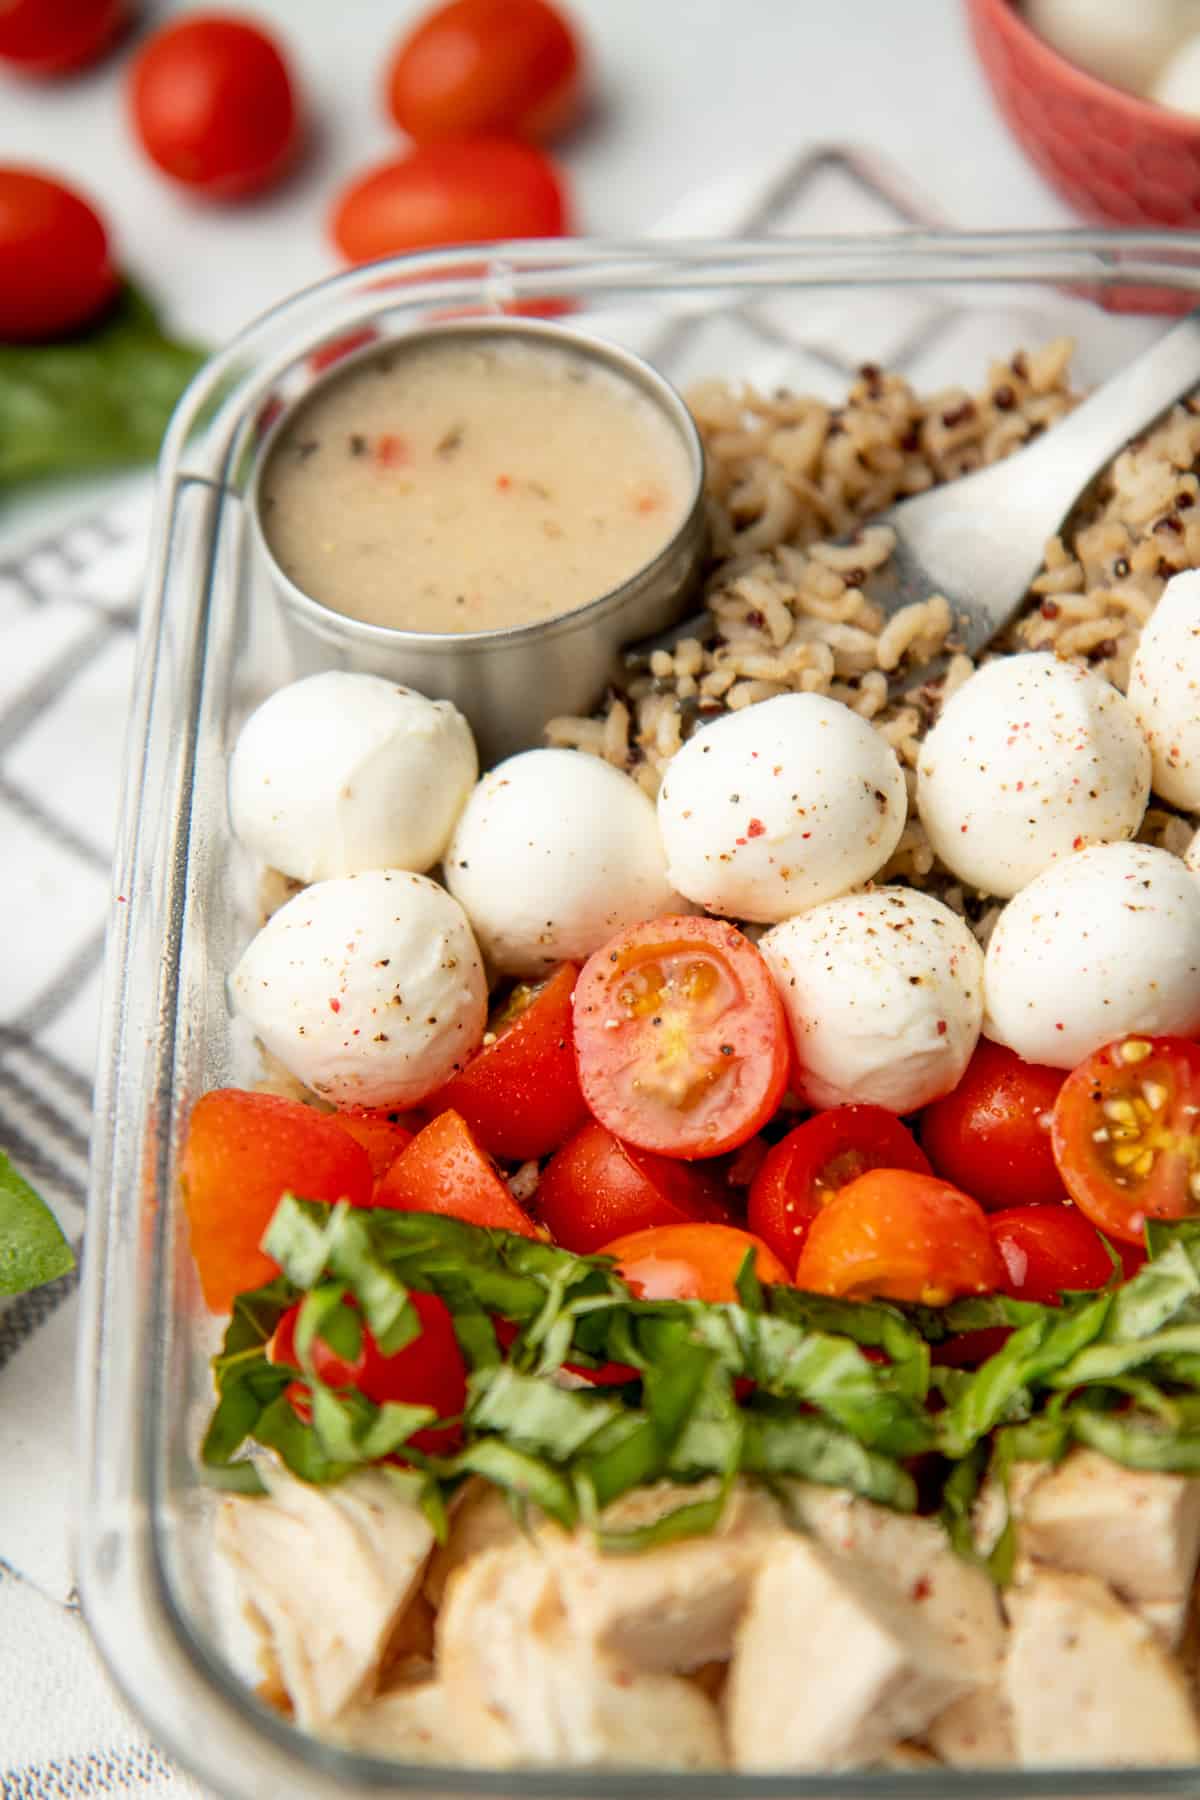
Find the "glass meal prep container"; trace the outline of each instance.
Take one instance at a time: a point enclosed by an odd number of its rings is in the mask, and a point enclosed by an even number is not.
[[[211,1549],[212,1491],[201,1481],[195,1452],[212,1399],[208,1362],[220,1330],[201,1305],[176,1185],[182,1134],[190,1104],[208,1087],[247,1079],[249,1046],[227,1010],[224,978],[253,929],[254,870],[231,836],[224,797],[227,756],[247,711],[298,670],[250,529],[248,506],[265,422],[313,381],[312,353],[370,325],[390,337],[454,315],[503,316],[551,299],[570,328],[641,354],[680,388],[706,375],[839,397],[864,361],[900,370],[922,389],[981,383],[991,360],[1064,334],[1076,339],[1075,381],[1089,386],[1121,366],[1200,299],[1200,237],[1082,232],[668,242],[527,244],[422,256],[343,274],[289,300],[249,327],[197,377],[172,423],[163,450],[130,730],[99,1058],[79,1375],[82,1453],[77,1564],[85,1614],[119,1687],[167,1750],[217,1793],[241,1800],[375,1794],[763,1800],[795,1796],[972,1796],[1200,1795],[1200,1767],[1113,1771],[1079,1769],[755,1776],[537,1770],[489,1772],[378,1761],[310,1738],[259,1701],[242,1675],[230,1598]]]

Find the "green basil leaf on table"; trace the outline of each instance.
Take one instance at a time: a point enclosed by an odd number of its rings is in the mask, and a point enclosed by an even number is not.
[[[73,1270],[75,1257],[52,1211],[28,1182],[20,1175],[5,1153],[0,1150],[0,1296],[13,1296],[41,1286]]]
[[[207,358],[208,351],[167,335],[146,298],[128,284],[97,325],[61,341],[32,345],[0,344],[0,486],[35,478],[87,473],[154,461],[168,422],[181,394]]]

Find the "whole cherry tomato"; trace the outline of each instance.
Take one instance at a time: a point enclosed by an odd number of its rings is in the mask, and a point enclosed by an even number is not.
[[[450,0],[424,17],[402,43],[387,73],[387,98],[392,117],[415,142],[495,133],[541,140],[552,136],[570,123],[578,105],[581,57],[576,37],[562,13],[544,0]]]
[[[505,138],[473,138],[426,145],[353,181],[337,201],[330,227],[335,244],[348,262],[359,263],[429,247],[504,239],[557,237],[567,231],[567,204],[561,179],[550,161],[534,147]]]
[[[835,1193],[869,1169],[892,1168],[930,1174],[928,1161],[908,1131],[892,1113],[873,1104],[844,1105],[816,1115],[782,1138],[768,1153],[751,1185],[746,1222],[793,1269],[815,1216]]]
[[[533,1224],[516,1202],[492,1162],[479,1145],[466,1121],[454,1111],[444,1111],[422,1129],[391,1165],[375,1189],[375,1206],[446,1215],[475,1225],[499,1229],[528,1236],[537,1235]]]
[[[706,1170],[621,1143],[606,1127],[590,1120],[555,1154],[542,1172],[534,1202],[536,1213],[556,1243],[581,1255],[595,1252],[614,1239],[652,1227],[703,1221],[729,1222],[729,1212],[722,1200],[719,1183]]]
[[[266,189],[281,177],[295,157],[301,134],[299,111],[291,75],[278,43],[259,26],[229,14],[193,14],[159,29],[144,43],[132,67],[129,96],[135,131],[148,156],[163,173],[204,198],[220,201],[239,199]]]
[[[1076,1208],[1058,1202],[1046,1205],[1022,1206],[990,1214],[988,1224],[1004,1270],[1001,1289],[1015,1298],[1056,1306],[1062,1292],[1101,1289],[1113,1278],[1114,1266],[1097,1231]]]
[[[750,1233],[729,1225],[714,1223],[693,1223],[640,1230],[605,1245],[602,1253],[616,1259],[619,1273],[637,1297],[653,1300],[690,1299],[729,1304],[739,1299],[735,1283],[749,1249],[754,1251],[754,1270],[763,1284],[787,1284],[788,1272],[767,1245]]]
[[[1200,1046],[1184,1038],[1129,1035],[1095,1052],[1067,1076],[1054,1107],[1052,1138],[1054,1154],[1067,1191],[1083,1213],[1106,1235],[1140,1246],[1146,1219],[1175,1219],[1200,1212]]]
[[[796,1284],[809,1291],[853,1298],[885,1298],[928,1305],[944,1305],[957,1296],[995,1291],[1001,1285],[1002,1269],[982,1210],[973,1199],[939,1179],[910,1171],[875,1170],[862,1175],[834,1195],[814,1219],[797,1266]]]
[[[53,77],[86,67],[102,55],[128,21],[127,0],[0,0],[0,62],[24,77]]]
[[[307,1200],[371,1205],[373,1178],[368,1152],[333,1120],[299,1101],[233,1088],[213,1090],[200,1097],[191,1111],[181,1165],[181,1182],[192,1247],[206,1304],[215,1312],[229,1311],[237,1294],[270,1279],[278,1269],[260,1248],[261,1239],[282,1195],[289,1191]]]
[[[1058,1201],[1064,1197],[1063,1181],[1055,1162],[1050,1131],[1053,1108],[1064,1079],[1062,1070],[1025,1062],[1010,1049],[982,1038],[959,1082],[950,1093],[923,1109],[919,1125],[921,1143],[936,1172],[990,1209]]]
[[[84,324],[114,298],[119,280],[111,261],[105,229],[98,215],[80,196],[58,182],[27,168],[0,167],[0,341],[25,341],[53,338]]]
[[[492,1018],[482,1046],[450,1081],[424,1103],[432,1113],[448,1106],[462,1114],[483,1147],[492,1155],[518,1161],[540,1158],[562,1144],[588,1115],[575,1066],[571,1005],[578,969],[566,962],[539,985],[520,985]]]
[[[325,1385],[334,1389],[356,1389],[378,1406],[389,1402],[432,1406],[440,1418],[454,1418],[463,1410],[466,1399],[466,1370],[449,1311],[439,1297],[411,1289],[409,1298],[420,1320],[420,1334],[396,1353],[384,1356],[370,1332],[364,1325],[359,1355],[353,1362],[343,1359],[318,1336],[313,1340],[310,1353],[314,1372]],[[295,1344],[295,1328],[300,1309],[298,1304],[283,1315],[269,1349],[270,1360],[299,1367]],[[408,1441],[415,1449],[430,1454],[447,1454],[460,1436],[457,1426],[418,1430]],[[288,1390],[294,1409],[306,1423],[312,1412],[307,1386],[300,1382],[299,1393]]]
[[[716,1156],[749,1140],[777,1109],[787,1083],[792,1049],[782,1003],[765,961],[746,935],[724,920],[671,915],[627,928],[588,958],[576,987],[574,1003],[575,1044],[583,1094],[593,1114],[622,1140],[664,1155],[688,1158]]]

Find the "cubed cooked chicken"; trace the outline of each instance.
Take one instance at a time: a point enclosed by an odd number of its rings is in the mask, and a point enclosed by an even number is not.
[[[438,1667],[458,1732],[468,1737],[486,1715],[510,1732],[520,1763],[574,1766],[637,1765],[689,1769],[722,1768],[727,1762],[718,1711],[696,1685],[672,1675],[646,1673],[599,1649],[570,1628],[550,1562],[534,1546],[522,1545],[482,1552],[457,1570],[448,1584],[438,1624]]]
[[[1200,1726],[1181,1668],[1145,1623],[1094,1576],[1040,1568],[1008,1601],[1012,1620],[1006,1678],[1019,1760],[1027,1766],[1088,1763],[1111,1766],[1194,1761],[1200,1758]]]
[[[552,1564],[572,1632],[644,1670],[685,1671],[730,1657],[737,1622],[747,1602],[751,1582],[764,1552],[790,1535],[778,1509],[765,1492],[739,1483],[730,1495],[715,1531],[662,1546],[650,1553],[606,1554],[598,1549],[590,1532],[568,1534],[547,1525],[538,1540]],[[601,1524],[608,1530],[627,1531],[646,1525],[685,1503],[714,1493],[716,1483],[687,1490],[665,1483],[628,1493],[605,1512]]]
[[[727,1696],[727,1720],[735,1767],[750,1769],[820,1770],[866,1766],[884,1756],[900,1740],[922,1736],[937,1716],[974,1685],[951,1645],[875,1574],[804,1539],[795,1538],[772,1549],[759,1568],[737,1637]]]
[[[1001,1683],[1007,1634],[996,1589],[985,1572],[957,1555],[937,1521],[898,1513],[838,1489],[798,1483],[788,1488],[792,1503],[805,1526],[830,1550],[869,1570],[949,1645],[973,1689],[955,1701],[931,1723],[924,1739],[946,1761],[953,1764],[998,1766],[1013,1762],[1011,1722]]]
[[[472,1478],[455,1496],[450,1512],[449,1529],[446,1541],[435,1549],[426,1570],[423,1589],[426,1598],[434,1608],[440,1606],[447,1582],[456,1569],[473,1556],[485,1550],[521,1542],[525,1535],[504,1490],[479,1478]],[[541,1516],[536,1508],[530,1508],[529,1526]]]
[[[384,1472],[366,1468],[333,1485],[317,1487],[298,1480],[280,1468],[263,1468],[270,1487],[269,1497],[229,1497],[221,1503],[216,1538],[235,1570],[245,1605],[265,1635],[299,1724],[325,1726],[372,1685],[393,1628],[419,1587],[434,1535],[420,1511],[399,1498]]]
[[[1151,1620],[1179,1640],[1200,1553],[1200,1478],[1124,1468],[1091,1449],[1076,1448],[1034,1487],[1021,1511],[1021,1548],[1037,1562],[1062,1570],[1094,1575],[1132,1603],[1167,1603]]]
[[[337,1724],[337,1739],[358,1751],[420,1763],[460,1763],[483,1767],[509,1767],[516,1761],[516,1742],[501,1722],[486,1713],[473,1715],[466,1733],[455,1702],[442,1682],[429,1680],[395,1688],[348,1711]]]

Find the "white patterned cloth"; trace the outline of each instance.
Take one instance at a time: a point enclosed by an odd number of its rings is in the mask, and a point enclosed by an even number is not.
[[[0,1001],[0,1143],[49,1201],[77,1252],[82,1239],[93,1060],[98,1024],[101,968],[123,740],[133,668],[137,600],[150,502],[149,480],[118,506],[0,561]],[[75,1595],[70,1548],[74,1495],[74,1348],[79,1284],[75,1274],[0,1305],[0,1792],[9,1800],[115,1791],[132,1795],[194,1794],[198,1791],[166,1763],[115,1698],[82,1623]]]

